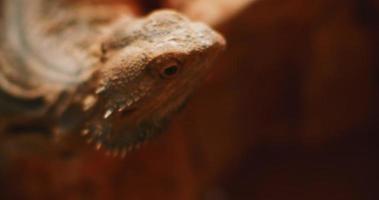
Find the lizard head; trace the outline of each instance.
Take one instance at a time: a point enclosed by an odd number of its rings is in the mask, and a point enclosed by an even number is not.
[[[191,21],[185,17],[173,11],[159,11],[153,13],[145,18],[132,22],[120,23],[112,33],[110,38],[102,43],[103,62],[101,67],[94,75],[96,80],[92,95],[85,100],[90,117],[82,131],[86,135],[98,146],[102,146],[115,152],[125,152],[133,148],[160,131],[172,114],[179,109],[193,91],[206,76],[212,61],[224,48],[225,44],[223,37],[204,24]]]

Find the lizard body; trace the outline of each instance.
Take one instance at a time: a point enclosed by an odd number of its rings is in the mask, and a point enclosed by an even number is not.
[[[118,154],[122,154],[159,132],[171,115],[179,108],[207,74],[211,62],[223,48],[225,43],[222,37],[206,25],[191,21],[180,14],[167,10],[157,11],[143,18],[134,18],[124,13],[123,9],[116,9],[112,13],[109,8],[101,8],[102,14],[92,12],[97,8],[70,4],[57,0],[3,0],[3,13],[1,25],[5,31],[1,34],[0,67],[0,116],[7,121],[20,121],[24,118],[31,119],[48,119],[50,128],[62,134],[82,134],[98,148],[104,147]]]

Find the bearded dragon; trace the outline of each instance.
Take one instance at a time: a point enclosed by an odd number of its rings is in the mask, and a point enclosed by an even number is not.
[[[143,17],[130,16],[125,8],[108,5],[87,5],[60,0],[2,0],[2,9],[0,41],[0,115],[3,127],[38,123],[53,133],[67,135],[73,134],[85,136],[97,149],[104,148],[122,156],[156,134],[161,132],[166,123],[200,84],[210,70],[210,64],[224,48],[225,40],[221,35],[203,23],[195,22],[172,10],[159,10]]]

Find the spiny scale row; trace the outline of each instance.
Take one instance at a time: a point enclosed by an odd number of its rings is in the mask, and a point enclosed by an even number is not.
[[[147,92],[141,92],[141,94],[140,95],[136,95],[136,93],[130,98],[128,98],[124,104],[117,109],[118,112],[122,112],[123,111],[127,108],[131,106],[142,98],[146,93]],[[88,96],[84,98],[82,105],[83,111],[87,111],[91,109],[97,102],[97,97],[94,95],[88,95]],[[110,108],[111,109],[107,109],[104,114],[103,117],[105,119],[109,118],[113,113],[114,111],[114,109]],[[102,86],[97,89],[96,88],[95,94],[97,95],[105,91],[105,87],[103,86]]]
[[[119,148],[109,149],[105,149],[105,154],[108,156],[118,157],[119,155],[122,159],[123,158],[127,155],[127,153],[131,151],[140,149],[141,147],[145,142],[141,142],[143,143],[139,143],[132,145],[131,145],[128,147]],[[102,149],[103,145],[104,144],[99,141],[95,143],[94,148],[98,151]],[[81,133],[82,136],[87,136],[89,135],[89,131],[88,129],[84,129]],[[93,143],[95,139],[93,137],[89,137],[86,142],[90,144]]]

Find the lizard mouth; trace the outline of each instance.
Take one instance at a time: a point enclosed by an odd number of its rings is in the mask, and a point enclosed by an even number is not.
[[[136,116],[138,116],[138,110],[144,103],[148,95],[147,92],[142,93],[134,92],[130,93],[135,95],[124,96],[123,98],[114,98],[114,101],[106,103],[102,102],[98,102],[98,106],[94,106],[88,114],[89,118],[81,130],[81,135],[85,136],[87,143],[94,144],[97,150],[104,149],[109,154],[124,157],[127,152],[137,149],[148,139],[155,135],[158,126],[154,123],[146,122],[150,120],[135,120]],[[107,106],[100,107],[103,103]],[[109,100],[109,96],[105,95],[104,94]],[[103,94],[99,94],[100,97]]]
[[[142,122],[135,126],[129,126],[126,124],[121,125],[117,123],[108,120],[104,120],[96,123],[92,123],[84,129],[82,130],[81,134],[87,138],[87,143],[94,144],[96,150],[105,149],[106,153],[114,156],[118,156],[123,157],[129,152],[138,149],[148,140],[159,133],[163,127],[163,121],[157,122]],[[130,110],[128,112],[132,112],[135,110]]]
[[[120,112],[121,116],[126,117],[126,116],[131,114],[136,111],[138,106],[136,105],[134,105],[126,109],[124,109],[124,110]]]

